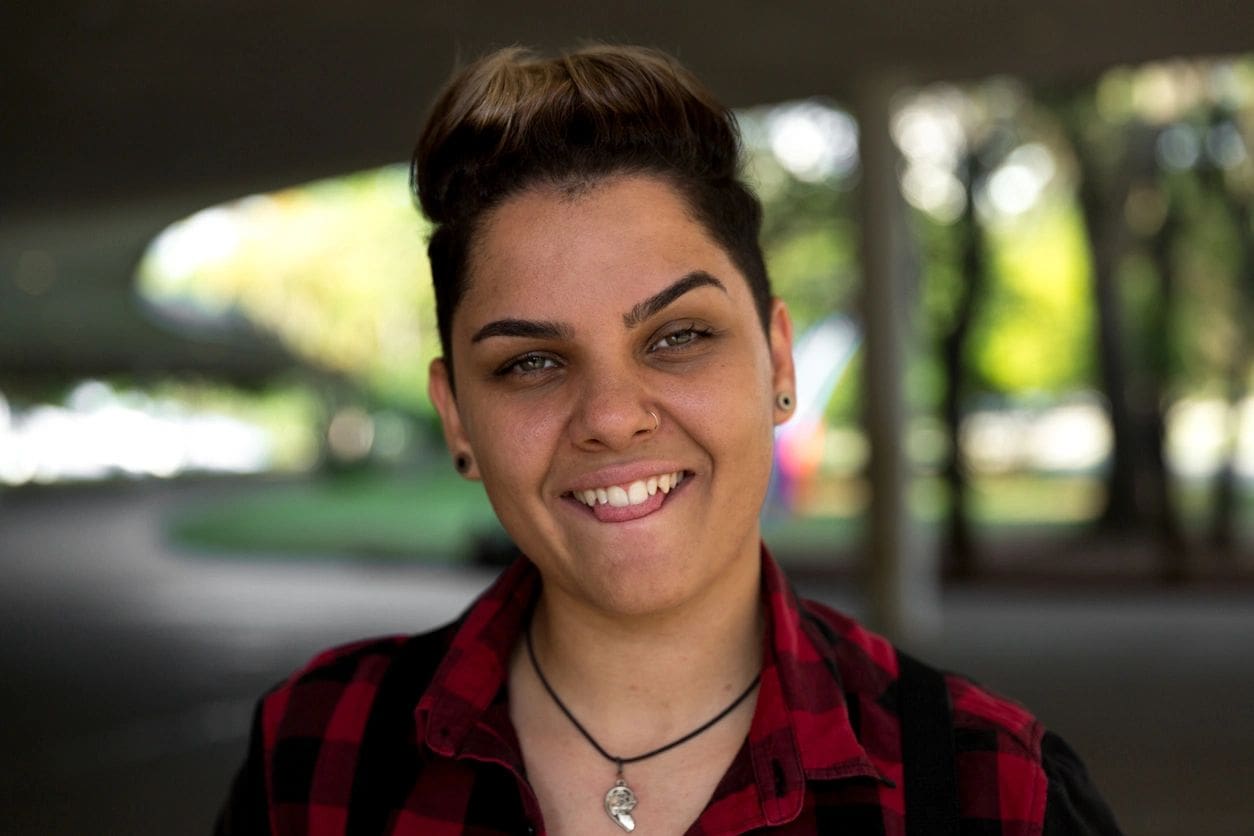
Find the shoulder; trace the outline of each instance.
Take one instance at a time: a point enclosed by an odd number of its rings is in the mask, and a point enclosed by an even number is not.
[[[1118,836],[1121,832],[1113,814],[1078,755],[1059,735],[1046,729],[1035,716],[1017,702],[998,695],[957,674],[944,675],[950,697],[956,768],[960,786],[960,801],[965,816],[1002,819],[1032,833],[1043,832],[1045,836]]]
[[[1069,836],[1073,834],[1091,834],[1104,836],[1121,832],[1113,812],[1101,795],[1080,758],[1062,738],[1048,730],[1042,740],[1043,765],[1049,780],[1048,801],[1044,833],[1048,836]]]
[[[280,741],[294,737],[359,741],[373,707],[390,692],[403,691],[414,697],[422,692],[448,649],[455,623],[423,634],[386,636],[353,642],[322,651],[267,693],[262,699],[258,719],[267,750],[273,749]]]
[[[349,683],[373,680],[394,661],[400,649],[411,637],[400,635],[394,635],[361,640],[322,650],[286,678],[276,690],[288,693],[310,687],[317,683]]]
[[[1045,730],[1034,715],[1016,701],[1000,695],[959,674],[945,672],[944,677],[950,701],[955,738],[960,752],[964,749],[1000,751],[1030,759],[1034,764],[1041,761],[1041,741]]]
[[[864,692],[882,702],[896,702],[893,695],[898,689],[901,668],[897,648],[886,638],[867,628],[854,619],[822,604],[807,600],[803,604],[807,622],[820,632],[819,651],[834,660],[845,690]],[[1015,701],[1005,698],[959,674],[944,672],[943,677],[949,699],[955,733],[995,734],[1005,738],[1003,746],[1039,759],[1043,728],[1032,714]]]
[[[368,739],[407,740],[404,725],[416,700],[446,652],[455,624],[415,636],[390,636],[351,643],[323,651],[260,698],[254,714],[247,755],[233,783],[214,830],[220,836],[301,830],[316,795],[322,814],[348,806],[348,794],[358,783],[352,779],[358,758]]]
[[[1049,782],[1043,761],[1042,742],[1045,731],[1041,723],[1020,704],[997,694],[960,675],[948,673],[943,676],[949,696],[955,765],[962,814],[965,819],[996,820],[1022,828],[1022,832],[1038,832],[1045,819]]]
[[[871,728],[863,722],[864,746],[928,765],[936,754],[948,762],[951,753],[961,818],[967,821],[997,822],[1001,832],[1041,833],[1049,782],[1042,756],[1043,726],[1027,709],[961,675],[940,671],[906,657],[887,639],[847,616],[815,602],[805,601],[806,620],[820,636],[816,643],[820,653],[832,660],[848,700],[875,710],[882,721]],[[933,734],[938,723],[942,729],[947,716],[950,733],[939,738]],[[908,774],[920,764],[901,764]]]
[[[963,812],[973,811],[981,817],[997,816],[1031,828],[1024,832],[1042,832],[1047,836],[1118,836],[1121,832],[1114,815],[1076,752],[1057,734],[1046,729],[1027,709],[958,675],[945,674],[950,697],[956,762]]]

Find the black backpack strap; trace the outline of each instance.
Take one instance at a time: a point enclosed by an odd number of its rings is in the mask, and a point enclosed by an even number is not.
[[[898,693],[902,735],[902,752],[907,836],[958,836],[959,830],[957,771],[949,694],[942,674],[898,649],[899,676]]]

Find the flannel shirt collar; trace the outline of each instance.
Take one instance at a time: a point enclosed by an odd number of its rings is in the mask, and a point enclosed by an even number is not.
[[[768,825],[789,821],[801,812],[806,781],[865,778],[892,783],[875,765],[853,730],[835,655],[840,638],[822,635],[804,615],[803,607],[777,563],[763,545],[761,582],[767,625],[762,678],[747,747],[762,812]],[[419,740],[445,757],[465,757],[498,763],[522,775],[520,748],[508,716],[505,699],[510,654],[523,629],[540,587],[539,573],[530,561],[521,556],[468,608],[442,662],[415,710]]]
[[[444,657],[415,710],[417,735],[434,751],[446,757],[468,756],[500,763],[522,774],[520,748],[508,716],[505,699],[510,653],[521,634],[540,587],[539,573],[528,559],[519,556],[465,612]]]
[[[766,641],[761,686],[749,737],[750,756],[765,823],[774,826],[790,821],[802,811],[806,781],[860,778],[892,783],[875,765],[853,729],[836,658],[836,645],[841,639],[825,637],[804,615],[803,606],[781,569],[763,545],[761,585],[767,623]]]

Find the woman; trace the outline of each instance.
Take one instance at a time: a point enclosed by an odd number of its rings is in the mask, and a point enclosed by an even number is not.
[[[897,653],[886,641],[822,605],[797,600],[760,540],[758,517],[770,474],[773,431],[794,409],[789,313],[771,293],[758,242],[760,205],[739,178],[739,144],[733,117],[693,77],[666,56],[639,48],[595,47],[546,61],[515,49],[495,53],[464,70],[440,96],[412,163],[417,196],[435,227],[429,246],[444,357],[432,363],[429,387],[457,470],[483,483],[497,515],[523,555],[457,622],[431,634],[373,641],[328,651],[269,694],[258,707],[251,751],[219,826],[221,832],[614,834],[639,828],[644,833],[958,833],[1117,832],[1074,755],[1023,710],[955,676],[943,677]]]

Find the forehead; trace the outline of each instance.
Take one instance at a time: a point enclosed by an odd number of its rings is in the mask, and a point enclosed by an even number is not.
[[[692,216],[682,197],[665,181],[649,176],[621,176],[575,189],[546,186],[530,189],[510,198],[488,215],[476,241],[469,265],[467,290],[459,308],[471,318],[542,315],[551,318],[583,304],[631,305],[692,271],[704,271],[721,278],[729,292],[749,299],[747,285],[725,252]]]

